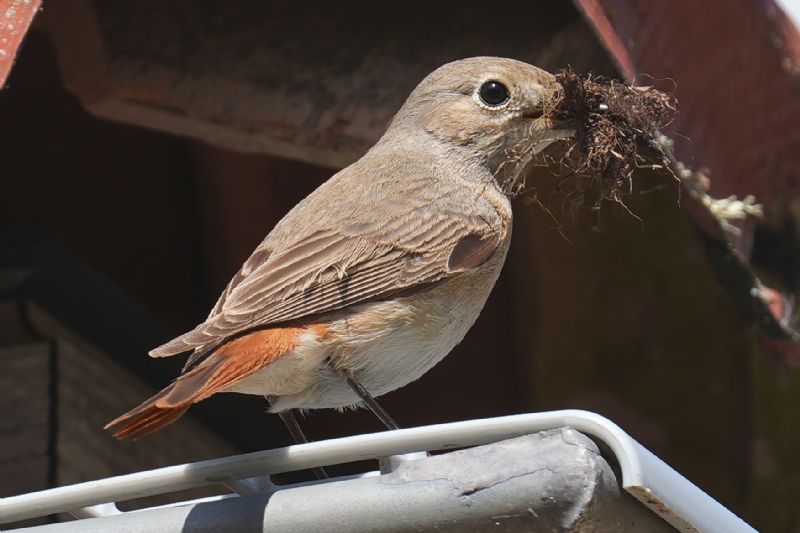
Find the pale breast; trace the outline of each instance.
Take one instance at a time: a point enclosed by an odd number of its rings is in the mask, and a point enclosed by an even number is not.
[[[354,306],[333,320],[326,351],[331,362],[338,367],[349,370],[372,395],[378,396],[399,388],[419,378],[453,349],[464,337],[479,315],[498,277],[507,252],[508,239],[488,262],[476,271],[462,274],[411,295]],[[289,408],[320,408],[343,407],[357,403],[358,399],[345,382],[327,366],[322,365],[311,388],[299,393],[281,396],[275,404],[277,410]]]

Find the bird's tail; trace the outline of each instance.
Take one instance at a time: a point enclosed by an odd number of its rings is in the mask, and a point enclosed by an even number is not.
[[[318,338],[327,335],[327,329],[317,325],[299,327],[282,327],[259,330],[228,341],[188,369],[167,387],[135,408],[108,423],[104,429],[120,426],[113,433],[114,437],[122,439],[129,438],[136,440],[158,430],[180,418],[192,404],[199,402],[218,392],[224,391],[246,377],[260,370],[295,349],[301,341],[302,334],[311,333]]]
[[[114,438],[136,440],[160,429],[180,418],[188,410],[189,405],[178,407],[159,407],[157,403],[160,394],[147,400],[137,407],[108,423],[105,429],[124,424],[113,432]]]
[[[191,405],[200,401],[227,385],[227,383],[214,383],[213,375],[220,364],[211,364],[196,368],[188,373],[182,375],[164,389],[134,408],[106,424],[105,429],[120,426],[112,432],[115,438],[137,440],[164,427],[178,419],[188,410]]]

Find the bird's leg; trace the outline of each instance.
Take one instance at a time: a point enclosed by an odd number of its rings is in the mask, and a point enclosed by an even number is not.
[[[304,444],[309,442],[303,431],[295,414],[294,408],[289,410],[283,411],[277,413],[289,433],[291,438],[295,444]],[[327,473],[323,467],[314,467],[313,470],[318,480],[328,479],[329,477]],[[267,400],[272,403],[271,397],[267,397]]]
[[[277,413],[288,431],[293,442],[297,444],[304,444],[309,442],[302,429],[301,428],[293,410],[288,410]]]
[[[390,430],[400,429],[399,425],[394,419],[356,379],[352,375],[352,373],[346,370],[337,368],[329,361],[329,364],[333,370],[346,380],[347,383],[352,389],[361,399],[378,419]]]

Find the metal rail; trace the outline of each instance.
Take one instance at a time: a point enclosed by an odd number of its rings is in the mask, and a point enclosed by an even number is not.
[[[633,439],[614,423],[596,414],[578,410],[565,410],[443,424],[335,439],[157,469],[6,498],[0,501],[0,524],[63,512],[96,516],[103,513],[102,504],[177,491],[204,485],[221,484],[244,485],[244,491],[258,491],[260,476],[367,459],[380,459],[412,452],[476,446],[556,428],[571,427],[605,444],[611,451],[620,467],[624,489],[679,530],[728,533],[754,531],[752,528]]]
[[[668,533],[674,529],[621,489],[612,469],[592,440],[573,429],[561,428],[449,453],[405,462],[388,474],[282,490],[276,493],[225,499],[36,527],[24,533],[236,533],[247,532],[316,533],[415,533],[421,531],[435,531],[439,533],[478,533],[591,530],[600,533]]]

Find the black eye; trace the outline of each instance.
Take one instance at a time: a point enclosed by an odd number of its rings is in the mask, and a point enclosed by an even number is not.
[[[491,107],[495,107],[505,103],[509,98],[509,92],[507,87],[501,82],[494,80],[490,80],[483,83],[480,88],[478,93],[480,98],[483,103]]]

